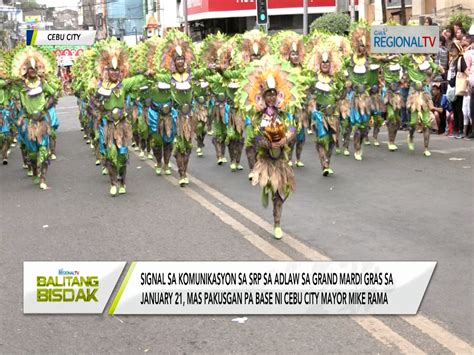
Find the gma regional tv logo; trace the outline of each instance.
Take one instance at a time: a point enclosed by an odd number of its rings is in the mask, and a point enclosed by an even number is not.
[[[56,276],[45,276],[43,275],[37,276],[36,281],[37,288],[36,295],[37,302],[99,302],[97,295],[99,288],[99,276],[95,275],[81,275],[79,270],[70,271],[60,268]]]
[[[438,26],[373,26],[371,29],[371,51],[374,53],[437,53],[439,48],[439,30]]]

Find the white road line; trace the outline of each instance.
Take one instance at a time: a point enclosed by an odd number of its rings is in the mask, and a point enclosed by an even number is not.
[[[213,204],[200,194],[192,189],[187,188],[183,188],[182,191],[209,211],[217,216],[221,221],[230,226],[237,231],[247,240],[266,255],[275,260],[280,260],[292,261],[293,259],[253,232],[241,223]],[[355,316],[351,318],[373,337],[389,347],[396,347],[400,352],[408,354],[424,354],[424,352],[415,345],[411,343],[382,322],[376,318],[368,316],[364,317]],[[237,204],[195,177],[188,174],[195,184],[203,189],[203,185],[206,191],[212,191],[214,197],[218,197],[230,204],[232,209],[238,208],[237,212],[243,211],[249,216],[253,216],[252,212]],[[286,238],[293,241],[287,245],[295,246],[297,251],[315,258],[309,260],[330,260],[326,256],[306,246],[292,237],[286,235],[282,240]],[[174,176],[164,177],[175,186],[178,186],[178,181]],[[148,160],[143,162],[154,169],[154,163]],[[265,222],[260,226],[267,226],[268,223],[258,218],[257,220]],[[176,172],[176,167],[171,163],[171,165]],[[137,156],[137,152],[132,152]]]
[[[272,230],[273,226],[258,215],[237,203],[192,175],[189,175],[193,182],[199,187],[221,202],[234,210],[263,229],[268,231]],[[294,249],[310,260],[330,260],[330,258],[319,252],[307,246],[289,234],[285,233],[284,237],[281,241]]]
[[[255,247],[272,259],[286,261],[291,261],[292,259],[287,255],[260,237],[234,218],[210,202],[203,196],[197,192],[188,188],[181,189],[187,195],[220,219],[224,223],[228,225],[238,232]],[[168,175],[165,179],[175,186],[178,186],[178,180],[174,177]],[[144,162],[151,167],[154,168],[154,164],[150,161]]]
[[[474,352],[473,348],[458,337],[428,319],[420,314],[415,316],[409,317],[417,327],[430,337],[446,348],[456,353],[458,349],[470,349],[472,354]],[[258,215],[235,202],[229,198],[197,178],[188,174],[194,183],[219,201],[231,208],[252,222],[256,224],[265,230],[269,231],[273,230],[271,224],[264,220]],[[314,261],[323,260],[331,260],[328,256],[306,245],[290,235],[285,233],[282,241],[307,258]],[[442,331],[443,336],[441,338],[438,331]]]
[[[378,340],[387,346],[395,345],[400,352],[407,354],[424,354],[424,352],[413,344],[401,336],[381,321],[371,316],[351,316],[351,319],[355,321],[370,334]]]
[[[414,326],[424,333],[428,335],[437,341],[437,342],[456,354],[473,354],[474,350],[472,346],[455,335],[447,331],[439,325],[422,315],[417,315],[415,316],[402,316],[401,318],[410,324]]]
[[[460,148],[455,148],[444,150],[431,150],[429,151],[437,153],[442,154],[451,154],[456,153],[469,152],[474,151],[474,147],[458,147]]]

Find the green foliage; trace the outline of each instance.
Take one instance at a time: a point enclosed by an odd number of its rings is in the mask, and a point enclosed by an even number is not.
[[[320,17],[313,21],[310,27],[311,31],[315,30],[320,31],[326,32],[334,34],[338,34],[342,35],[349,31],[350,23],[350,18],[347,14],[329,13]]]
[[[182,154],[185,154],[191,150],[193,146],[192,143],[183,138],[178,136],[179,137],[176,137],[174,148],[176,152],[178,152]]]
[[[462,22],[462,27],[467,31],[468,31],[473,23],[473,18],[468,15],[460,13],[456,13],[456,14],[451,15],[448,20],[450,26],[454,25],[454,23],[458,22]]]

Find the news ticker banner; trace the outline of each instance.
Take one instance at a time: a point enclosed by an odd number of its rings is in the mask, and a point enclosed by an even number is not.
[[[45,45],[52,46],[66,45],[73,46],[90,46],[95,42],[96,31],[77,31],[55,30],[43,30],[34,29],[26,31],[26,45],[47,46]]]
[[[235,315],[266,314],[298,315],[311,314],[416,314],[435,268],[437,262],[330,262],[131,262],[119,286],[118,281],[126,262],[24,262],[24,313],[93,313],[102,314],[114,290],[118,289],[108,309],[109,314],[149,315],[154,314],[180,315],[229,314]]]
[[[58,313],[62,314],[77,313],[102,314],[106,305],[127,262],[24,262],[24,313]]]
[[[434,54],[438,53],[439,47],[439,38],[440,34],[438,26],[389,26],[382,25],[371,27],[370,39],[371,43],[371,53],[401,54],[405,53],[424,54]]]

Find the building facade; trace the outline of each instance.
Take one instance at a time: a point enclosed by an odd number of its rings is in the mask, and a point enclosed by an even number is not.
[[[202,38],[208,33],[214,33],[218,31],[222,31],[228,33],[239,33],[256,27],[256,0],[188,0],[188,19],[192,33],[198,33]],[[298,31],[302,31],[303,25],[303,0],[267,0],[269,21],[268,28],[269,32],[285,29],[290,29]],[[358,0],[308,0],[308,24],[318,17],[326,13],[336,12],[349,12],[352,5],[358,18]]]
[[[406,14],[407,21],[414,23],[424,23],[425,16],[431,17],[435,23],[442,25],[447,23],[449,16],[458,13],[462,13],[470,16],[474,16],[474,0],[405,0]],[[382,13],[382,1],[386,2],[387,20],[392,19],[400,23],[401,0],[366,0],[359,6],[365,8],[366,18],[369,23],[382,23],[383,16]]]

